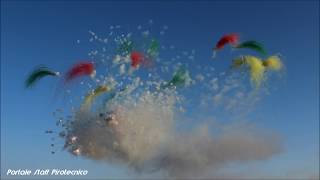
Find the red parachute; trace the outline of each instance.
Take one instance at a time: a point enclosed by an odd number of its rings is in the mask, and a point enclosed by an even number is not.
[[[215,55],[216,51],[221,49],[224,48],[225,45],[230,44],[234,46],[238,44],[239,39],[239,35],[236,33],[230,33],[232,34],[227,34],[221,37],[214,48],[213,51],[214,52],[213,57],[215,57]]]
[[[134,52],[131,52],[131,57],[130,55],[131,61],[131,66],[135,68],[139,66],[137,65],[140,65],[144,60],[144,55],[141,53],[136,51],[132,51]]]
[[[93,63],[91,62],[82,62],[74,65],[66,74],[65,80],[68,81],[70,81],[78,77],[82,76],[91,75],[95,75],[95,68]]]
[[[221,49],[227,44],[235,45],[237,44],[239,39],[239,35],[236,33],[230,33],[232,34],[228,34],[221,37],[220,39],[217,43],[214,49],[215,50]]]
[[[136,68],[140,65],[142,65],[147,66],[147,67],[152,65],[151,59],[146,56],[142,53],[137,51],[132,51],[130,56],[131,60],[131,67]]]

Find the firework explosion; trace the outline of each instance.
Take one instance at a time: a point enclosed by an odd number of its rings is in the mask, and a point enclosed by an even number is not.
[[[70,110],[59,109],[53,113],[58,122],[56,130],[49,130],[45,132],[59,136],[63,142],[63,149],[76,156],[81,156],[95,160],[121,164],[138,172],[149,172],[160,171],[170,177],[194,177],[208,170],[217,171],[229,163],[244,162],[266,159],[281,151],[281,142],[276,135],[265,132],[249,123],[233,122],[223,125],[214,124],[209,120],[202,120],[220,111],[228,113],[248,110],[255,106],[266,88],[255,89],[244,83],[245,77],[216,71],[213,67],[197,65],[195,50],[187,51],[178,51],[176,47],[166,42],[164,36],[169,28],[165,25],[158,31],[151,31],[154,27],[152,20],[147,24],[137,26],[133,32],[125,32],[125,28],[118,25],[110,26],[108,33],[103,37],[90,30],[89,44],[94,47],[88,54],[90,61],[90,70],[78,65],[73,66],[82,68],[70,70],[66,77],[69,81],[71,71],[73,79],[78,74],[91,76],[88,78],[79,77],[79,89],[72,89],[72,85],[65,84],[65,92],[70,103]],[[186,128],[187,119],[192,119],[198,123]],[[53,154],[61,147],[51,143]],[[194,114],[206,112],[210,114],[202,117]],[[77,40],[77,44],[81,45],[83,40]]]

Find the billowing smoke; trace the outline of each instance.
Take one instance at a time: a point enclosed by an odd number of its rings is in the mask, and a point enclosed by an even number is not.
[[[188,178],[203,177],[206,173],[219,178],[219,171],[231,164],[248,162],[267,159],[281,151],[281,141],[277,135],[267,133],[251,124],[238,122],[255,107],[267,88],[263,82],[259,88],[252,88],[246,78],[247,71],[217,71],[214,64],[209,61],[203,65],[196,57],[196,50],[186,51],[180,51],[173,45],[166,42],[163,36],[168,27],[164,25],[161,32],[157,32],[153,35],[150,21],[149,25],[139,26],[132,32],[127,33],[118,26],[110,26],[110,32],[101,36],[89,30],[91,35],[89,42],[95,47],[87,54],[96,64],[96,76],[92,76],[88,82],[84,80],[74,89],[65,91],[70,95],[71,115],[65,120],[59,117],[58,125],[64,129],[58,135],[64,139],[64,148],[72,154],[93,160],[122,165],[135,172],[144,173],[158,172],[165,177],[182,178]],[[77,106],[74,102],[81,102]],[[226,122],[223,125],[217,123]]]
[[[76,155],[84,156],[91,159],[121,164],[133,169],[138,172],[149,172],[160,171],[166,174],[170,177],[195,177],[206,171],[214,171],[219,169],[230,163],[245,162],[259,160],[264,160],[281,151],[281,140],[275,135],[265,133],[261,130],[247,123],[232,123],[228,125],[217,126],[206,123],[199,124],[193,128],[186,130],[182,128],[176,128],[182,125],[184,120],[178,118],[175,104],[178,97],[169,93],[157,92],[152,93],[146,91],[136,98],[129,97],[108,104],[103,108],[93,112],[82,109],[75,113],[73,121],[71,121],[67,131],[65,148],[70,152]]]

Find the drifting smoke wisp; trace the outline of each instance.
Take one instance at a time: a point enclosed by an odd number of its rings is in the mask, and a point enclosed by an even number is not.
[[[176,112],[175,104],[177,100],[177,96],[172,95],[160,92],[151,93],[148,91],[141,94],[140,98],[130,98],[128,97],[121,101],[116,101],[95,113],[81,110],[77,112],[68,130],[65,147],[73,154],[84,156],[90,159],[98,160],[123,164],[139,172],[148,172],[161,171],[166,173],[170,177],[184,177],[197,176],[208,169],[212,171],[216,170],[230,163],[243,162],[266,159],[277,153],[282,149],[278,136],[268,134],[261,131],[248,124],[234,124],[218,128],[211,127],[207,124],[201,124],[189,131],[177,130],[176,126],[183,120],[176,120]]]

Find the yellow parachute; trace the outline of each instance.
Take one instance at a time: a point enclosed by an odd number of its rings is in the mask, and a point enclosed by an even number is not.
[[[263,64],[265,67],[271,70],[278,71],[282,69],[283,65],[279,57],[280,56],[278,56],[274,55],[276,56],[271,56],[264,61]]]
[[[278,71],[282,69],[283,65],[279,57],[280,56],[271,56],[267,58],[267,59],[263,61],[259,58],[254,56],[246,55],[247,56],[242,56],[233,60],[232,67],[235,68],[239,68],[244,65],[246,65],[249,67],[250,77],[251,83],[255,85],[255,87],[260,87],[260,86],[262,82],[265,78],[265,71],[268,70]]]
[[[99,86],[90,93],[85,97],[83,105],[85,106],[83,107],[90,107],[95,98],[106,92],[110,91],[111,89],[110,87],[103,85],[101,86]]]

